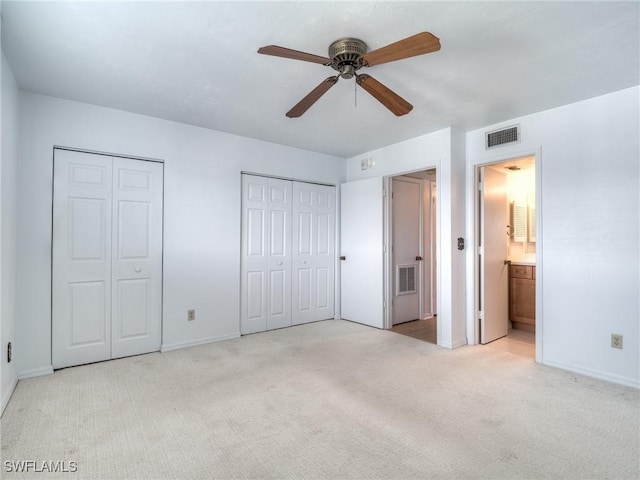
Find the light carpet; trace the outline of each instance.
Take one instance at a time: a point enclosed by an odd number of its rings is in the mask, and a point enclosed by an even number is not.
[[[535,364],[531,359],[498,349],[479,346],[461,348],[451,351],[405,336],[344,321],[325,321],[161,354],[156,353],[57,371],[54,375],[20,381],[2,419],[2,473],[5,478],[154,479],[269,478],[397,479],[547,479],[636,479],[640,477],[640,398],[637,390]],[[21,460],[78,462],[76,473],[7,473],[7,463]]]

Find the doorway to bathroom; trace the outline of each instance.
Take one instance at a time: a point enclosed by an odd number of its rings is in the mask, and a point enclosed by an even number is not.
[[[536,309],[536,260],[537,234],[536,179],[535,156],[531,155],[490,164],[478,165],[475,170],[477,190],[475,216],[476,237],[475,246],[476,257],[475,296],[476,309],[477,343],[505,349],[535,359]]]

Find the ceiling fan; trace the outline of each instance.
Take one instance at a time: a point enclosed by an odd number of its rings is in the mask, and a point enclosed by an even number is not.
[[[367,74],[358,74],[357,71],[363,67],[368,67],[437,51],[441,48],[438,38],[428,32],[422,32],[373,51],[367,53],[367,45],[361,40],[354,38],[346,38],[335,41],[329,47],[329,58],[273,45],[266,46],[259,49],[257,53],[322,64],[330,67],[339,72],[336,76],[328,77],[307,95],[285,115],[290,118],[296,118],[302,115],[341,78],[348,79],[356,76],[356,83],[370,94],[397,116],[405,115],[411,111],[413,106],[394,92]]]

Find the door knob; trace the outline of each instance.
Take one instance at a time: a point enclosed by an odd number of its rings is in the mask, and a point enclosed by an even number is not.
[[[415,259],[417,261],[422,261],[423,259],[423,257],[421,256],[416,256]]]
[[[283,265],[283,263],[281,260],[279,263],[278,261],[278,265]]]
[[[511,261],[509,260],[504,260],[504,265],[511,265]]]
[[[307,261],[305,260],[301,263],[306,264],[307,264]]]
[[[342,261],[346,261],[346,256],[340,256],[340,260]]]
[[[142,268],[141,267],[137,267],[134,269],[136,273],[138,273],[142,272]]]

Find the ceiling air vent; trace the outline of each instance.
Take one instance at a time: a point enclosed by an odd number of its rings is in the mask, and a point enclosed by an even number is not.
[[[519,124],[514,126],[486,133],[486,149],[489,149],[501,146],[507,144],[518,143],[520,140],[520,128]]]

